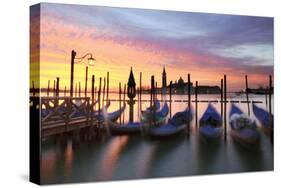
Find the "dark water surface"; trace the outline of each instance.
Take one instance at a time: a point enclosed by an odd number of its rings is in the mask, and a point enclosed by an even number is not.
[[[229,135],[225,143],[223,139],[218,142],[207,142],[199,136],[193,119],[191,133],[188,135],[184,133],[175,137],[163,140],[159,140],[151,139],[141,135],[123,136],[105,136],[100,139],[95,139],[87,141],[75,141],[70,137],[64,142],[55,142],[52,140],[47,140],[42,143],[41,158],[41,175],[43,184],[88,181],[100,181],[132,179],[162,177],[181,176],[206,174],[227,173],[256,171],[273,170],[273,148],[269,138],[261,132],[261,143],[255,148],[246,148],[234,142]],[[173,103],[172,110],[172,114],[185,108],[187,103]],[[200,103],[198,111],[198,120],[205,110],[207,103]],[[251,99],[265,101],[262,97],[253,95]],[[245,111],[247,105],[242,103],[237,105]],[[216,102],[215,107],[219,110],[221,105]],[[265,103],[258,105],[265,108]],[[139,118],[135,112],[135,119]]]

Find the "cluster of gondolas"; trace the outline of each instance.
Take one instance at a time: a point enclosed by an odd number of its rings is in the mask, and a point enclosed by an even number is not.
[[[193,111],[192,107],[188,108],[188,106],[185,110],[175,113],[167,122],[167,117],[169,113],[169,108],[166,101],[162,107],[159,100],[156,100],[152,106],[141,112],[141,117],[139,122],[130,122],[123,124],[117,123],[118,120],[124,112],[126,107],[125,102],[122,107],[115,111],[110,113],[107,112],[110,105],[110,102],[105,105],[101,110],[92,112],[92,117],[96,120],[101,121],[111,133],[112,135],[127,134],[138,134],[143,133],[151,137],[158,138],[164,138],[174,136],[187,130],[189,130],[190,123],[193,118]],[[233,140],[243,145],[249,146],[258,144],[260,140],[260,133],[258,129],[256,121],[245,113],[234,104],[231,104],[229,118],[230,134]],[[201,137],[209,141],[219,140],[224,135],[222,117],[211,103],[209,103],[205,111],[199,121],[199,133]],[[253,103],[252,106],[254,114],[261,125],[262,131],[273,138],[273,115]],[[74,110],[71,115],[72,118],[76,118],[81,116],[85,116],[85,111],[76,111]],[[50,112],[46,110],[42,110],[42,117],[47,117]],[[57,111],[64,111],[63,107]]]
[[[125,124],[121,124],[108,120],[107,122],[110,130],[113,135],[118,134],[127,134],[140,133],[144,132],[146,135],[157,138],[170,137],[178,134],[187,130],[193,117],[193,112],[192,108],[186,108],[184,111],[178,112],[171,118],[166,121],[169,110],[167,103],[165,103],[161,109],[160,106],[160,102],[156,101],[154,105],[141,112],[140,122],[129,122]],[[252,118],[245,113],[234,104],[231,104],[229,118],[230,134],[233,140],[245,146],[252,146],[258,144],[260,140],[260,133],[257,126],[256,120]],[[205,111],[199,121],[199,133],[202,138],[211,141],[219,140],[223,135],[223,128],[222,117],[211,103],[209,103]],[[254,114],[261,125],[263,131],[272,138],[273,134],[273,115],[253,103],[252,106]]]

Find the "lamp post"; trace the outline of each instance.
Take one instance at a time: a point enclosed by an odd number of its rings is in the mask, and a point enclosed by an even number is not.
[[[134,116],[133,111],[134,113],[133,106],[135,104],[135,100],[134,99],[136,95],[136,85],[133,73],[132,68],[131,69],[128,81],[127,95],[130,100],[128,101],[129,107],[129,122],[133,122],[133,118]]]
[[[71,67],[70,84],[70,96],[73,97],[73,89],[74,73],[74,64],[77,63],[81,63],[87,56],[88,58],[88,64],[90,65],[94,65],[95,58],[94,60],[92,53],[88,53],[81,57],[76,57],[76,53],[73,49],[71,52]],[[74,61],[77,60],[76,62]]]

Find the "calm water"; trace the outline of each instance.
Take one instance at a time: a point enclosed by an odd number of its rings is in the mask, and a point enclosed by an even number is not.
[[[218,143],[208,143],[199,138],[194,119],[193,119],[191,133],[189,136],[184,133],[176,137],[164,140],[155,140],[144,137],[140,135],[128,136],[106,136],[99,140],[83,141],[79,142],[75,141],[70,138],[65,142],[44,141],[42,145],[41,175],[43,184],[88,181],[100,181],[130,179],[162,177],[194,175],[201,174],[227,173],[253,171],[273,170],[273,148],[269,138],[262,133],[260,145],[254,149],[245,148],[233,142],[229,135],[226,143],[222,140]],[[188,104],[181,102],[174,102],[172,105],[172,114],[185,109]],[[198,103],[198,120],[204,112],[208,103]],[[263,101],[263,103],[257,105],[265,108],[265,97],[250,95],[250,100]],[[199,95],[198,100],[211,99],[219,99],[217,95]],[[119,102],[112,102],[109,111],[113,111],[119,108]],[[137,102],[134,108],[134,117],[137,122],[139,116]],[[173,100],[180,100],[187,99],[188,96],[174,95]],[[243,103],[236,104],[247,113],[247,104]],[[245,100],[245,96],[230,97],[234,100]],[[213,103],[216,108],[220,111],[220,103]],[[126,122],[128,118],[128,108],[126,108],[125,117]],[[112,94],[110,98],[118,99],[118,95]],[[143,109],[149,105],[147,102],[142,104]],[[147,99],[150,97],[143,95],[142,99]],[[251,111],[251,117],[254,117]]]

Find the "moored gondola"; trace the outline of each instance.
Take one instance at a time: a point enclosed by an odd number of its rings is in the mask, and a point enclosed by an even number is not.
[[[235,104],[232,104],[229,116],[231,131],[231,135],[234,140],[244,146],[252,146],[258,144],[260,139],[260,135],[257,129],[256,122],[247,115],[240,110]]]
[[[220,115],[211,103],[209,103],[207,107],[207,108],[202,116],[199,121],[199,126],[200,124],[199,131],[200,135],[204,138],[210,140],[218,139],[221,137],[222,133],[222,119]]]

